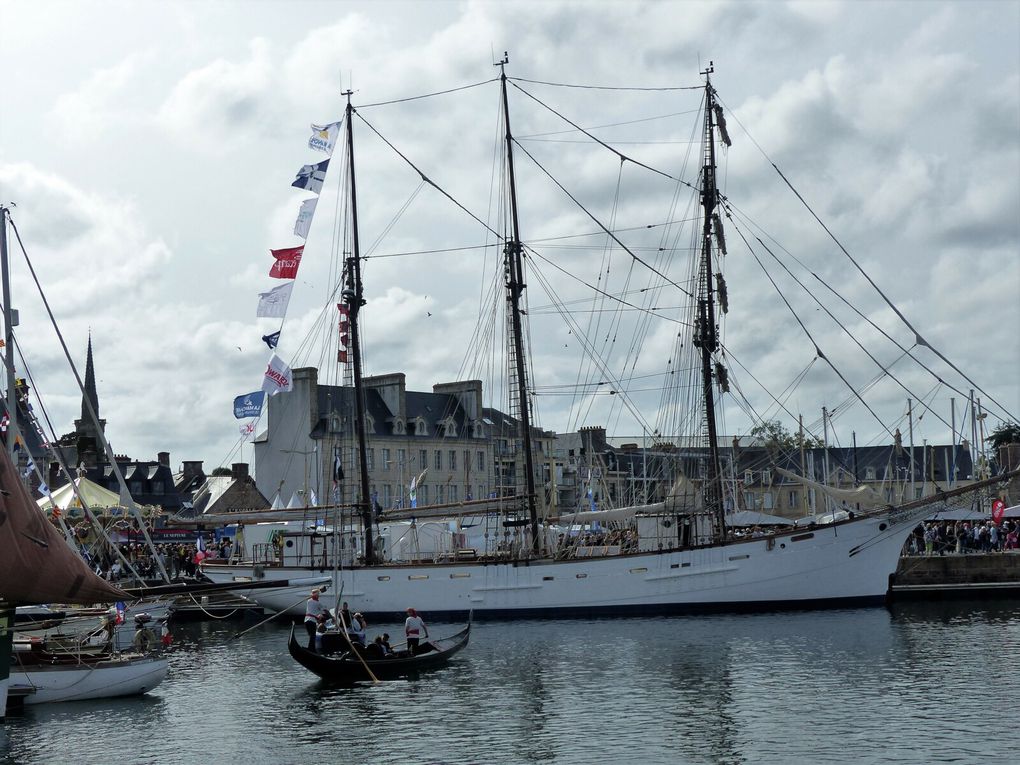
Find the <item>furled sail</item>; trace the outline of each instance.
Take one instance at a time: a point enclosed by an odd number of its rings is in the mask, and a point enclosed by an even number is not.
[[[880,493],[869,487],[863,486],[852,489],[841,489],[829,486],[806,478],[798,474],[776,466],[777,472],[787,477],[802,483],[841,503],[854,504],[859,504],[862,510],[868,510],[889,505],[890,504]]]
[[[0,447],[0,567],[0,600],[12,604],[71,603],[93,604],[128,599],[126,593],[97,576],[69,546],[36,505],[14,467],[6,450]]]

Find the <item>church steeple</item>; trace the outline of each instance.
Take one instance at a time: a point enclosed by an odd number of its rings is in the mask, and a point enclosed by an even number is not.
[[[102,441],[99,433],[105,433],[106,420],[98,419],[98,428],[89,413],[87,402],[91,404],[97,418],[100,412],[96,385],[91,336],[89,331],[84,388],[80,419],[75,420],[75,430],[76,464],[84,463],[88,467],[94,467],[104,463],[105,452],[101,446]]]
[[[81,409],[81,419],[86,422],[91,421],[86,403],[86,399],[90,402],[97,418],[99,417],[99,405],[96,387],[91,336],[89,331],[88,340],[86,366],[84,384],[84,391]]]

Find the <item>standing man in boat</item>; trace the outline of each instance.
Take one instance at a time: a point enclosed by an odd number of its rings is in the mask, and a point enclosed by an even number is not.
[[[320,617],[326,613],[326,609],[319,599],[320,591],[317,589],[313,589],[309,598],[306,602],[306,611],[304,621],[304,625],[308,635],[308,650],[314,651],[316,645],[315,641],[318,622]]]
[[[422,638],[428,638],[427,629],[423,619],[419,616],[414,608],[408,608],[405,623],[405,633],[408,651],[413,655],[416,655],[419,643]]]

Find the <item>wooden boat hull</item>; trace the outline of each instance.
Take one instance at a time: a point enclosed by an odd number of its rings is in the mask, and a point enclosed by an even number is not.
[[[412,657],[396,657],[384,659],[360,659],[350,653],[335,655],[315,653],[300,644],[293,627],[288,644],[288,649],[292,657],[302,666],[327,681],[339,683],[350,683],[373,680],[365,666],[380,680],[389,680],[416,676],[420,671],[432,669],[444,664],[468,644],[471,626],[470,622],[464,629],[449,638],[437,639],[428,641],[435,649]]]

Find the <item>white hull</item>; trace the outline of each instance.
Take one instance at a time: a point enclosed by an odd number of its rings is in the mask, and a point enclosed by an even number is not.
[[[159,685],[166,676],[168,669],[168,660],[164,658],[120,658],[69,666],[11,667],[10,686],[31,689],[24,701],[25,705],[136,695],[144,693]]]
[[[702,610],[729,610],[782,607],[807,607],[884,601],[904,543],[926,509],[888,511],[826,527],[803,529],[728,544],[681,551],[644,553],[577,560],[507,563],[391,564],[340,570],[340,589],[323,593],[323,602],[332,609],[338,599],[349,602],[351,610],[389,619],[412,606],[435,617],[445,614],[455,618],[467,612],[489,617],[669,613]],[[202,571],[215,582],[294,578],[301,569],[210,564]],[[269,609],[300,616],[305,611],[300,588],[248,591],[239,586],[238,591]]]

